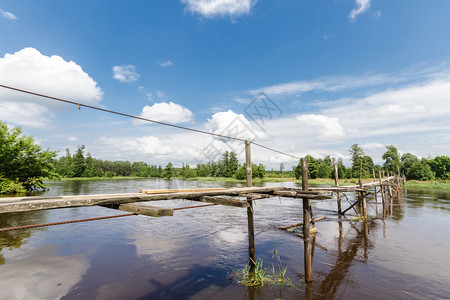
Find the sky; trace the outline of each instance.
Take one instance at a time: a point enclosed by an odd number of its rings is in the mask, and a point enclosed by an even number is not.
[[[234,0],[108,1],[99,0],[59,1],[4,0],[0,4],[0,84],[154,120],[249,140],[300,157],[308,154],[318,158],[327,156],[340,157],[349,165],[349,147],[356,143],[380,165],[386,145],[395,145],[401,154],[410,153],[424,157],[450,154],[450,1],[442,0],[423,1],[409,0],[386,1],[376,0]],[[20,126],[26,135],[33,135],[38,144],[64,155],[67,148],[73,153],[82,144],[93,157],[101,159],[139,161],[164,165],[171,162],[180,167],[183,162],[192,165],[218,159],[223,151],[236,151],[243,163],[244,143],[150,123],[67,104],[0,88],[0,120],[11,126]],[[290,166],[298,164],[298,159],[252,145],[252,160],[278,170],[280,163]]]

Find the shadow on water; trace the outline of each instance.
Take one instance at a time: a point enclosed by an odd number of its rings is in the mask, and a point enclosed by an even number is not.
[[[230,284],[224,281],[217,281],[217,278],[222,278],[226,277],[227,273],[217,273],[216,267],[202,266],[198,264],[194,264],[188,271],[188,273],[172,282],[168,283],[164,283],[154,278],[149,279],[149,282],[158,288],[156,290],[137,299],[188,299],[193,296],[204,290],[214,286],[215,293],[219,293],[224,288]]]

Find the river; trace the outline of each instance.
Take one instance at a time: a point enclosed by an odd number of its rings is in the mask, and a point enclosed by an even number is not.
[[[0,299],[252,299],[298,299],[311,298],[303,280],[303,240],[294,233],[276,229],[280,226],[301,222],[302,210],[301,199],[272,198],[256,201],[254,208],[256,257],[261,258],[268,269],[279,269],[274,251],[281,257],[281,268],[287,266],[286,276],[293,282],[292,286],[269,285],[255,288],[240,285],[241,273],[247,261],[248,254],[246,209],[231,207],[213,206],[175,211],[174,216],[158,218],[135,216],[6,232],[0,232]],[[450,299],[450,192],[434,190],[408,190],[392,207],[392,212],[382,219],[380,204],[370,203],[368,207],[368,221],[356,219],[352,210],[343,218],[336,214],[336,200],[311,200],[315,217],[326,216],[325,220],[318,222],[313,255],[313,268],[312,299]],[[142,189],[170,189],[242,186],[236,183],[151,179],[136,180],[76,181],[52,182],[46,195],[97,194],[138,192]],[[4,214],[0,215],[0,228],[30,224],[46,223],[122,214],[123,212],[103,207],[97,206]],[[182,200],[151,202],[154,206],[177,207],[200,205],[196,202]],[[264,184],[271,185],[298,186],[295,182]]]

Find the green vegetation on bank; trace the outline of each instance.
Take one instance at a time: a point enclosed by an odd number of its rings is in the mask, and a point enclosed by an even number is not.
[[[13,128],[9,128],[6,123],[0,121],[0,193],[18,193],[30,190],[47,188],[42,182],[42,177],[55,178],[59,176],[54,169],[53,160],[58,153],[49,150],[45,150],[40,146],[36,144],[33,138],[23,135],[19,127]]]
[[[30,137],[22,135],[20,128],[7,127],[6,123],[0,122],[0,193],[14,193],[46,188],[43,182],[43,178],[50,180],[61,179],[66,180],[70,179],[87,180],[146,178],[178,178],[196,180],[208,180],[238,182],[245,182],[246,176],[246,163],[240,164],[236,152],[224,152],[219,160],[196,165],[192,167],[188,164],[183,163],[181,167],[176,167],[169,161],[165,167],[145,162],[111,161],[98,159],[85,152],[85,146],[80,146],[73,155],[67,148],[65,155],[56,159],[57,152],[43,149]],[[377,177],[379,171],[387,171],[393,173],[400,171],[409,180],[427,181],[424,185],[436,187],[447,186],[450,176],[450,160],[448,156],[438,156],[434,158],[424,158],[420,159],[411,153],[400,155],[396,147],[392,145],[386,146],[386,151],[382,156],[384,165],[375,165],[372,158],[366,155],[363,150],[357,143],[348,148],[351,159],[351,167],[344,166],[342,158],[338,158],[336,162],[340,185],[349,185],[358,183],[354,180],[360,176],[366,180],[372,179],[374,172]],[[323,158],[315,158],[306,154],[308,165],[308,176],[311,184],[333,185],[335,173],[332,159],[329,155]],[[290,170],[285,170],[285,165],[281,163],[278,170],[267,170],[263,164],[252,163],[252,171],[253,179],[260,182],[269,181],[280,182],[297,180],[301,178],[301,166],[300,162]],[[435,185],[434,180],[439,180]]]

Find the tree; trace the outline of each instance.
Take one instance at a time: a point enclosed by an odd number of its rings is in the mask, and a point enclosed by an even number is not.
[[[435,178],[434,174],[431,169],[430,165],[425,161],[427,160],[422,159],[421,161],[413,163],[409,169],[407,171],[406,175],[407,179],[418,180],[432,180]]]
[[[163,177],[167,179],[171,179],[172,176],[173,178],[174,170],[173,165],[170,161],[166,166],[163,173]]]
[[[359,177],[360,163],[361,160],[365,154],[364,153],[363,149],[357,144],[353,144],[349,149],[348,151],[350,152],[352,164],[352,177],[357,178],[355,177]]]
[[[411,166],[416,163],[419,163],[420,161],[416,156],[410,153],[405,153],[407,154],[403,154],[401,158],[400,168],[401,172],[402,173],[406,175]]]
[[[53,160],[57,154],[55,151],[45,150],[40,146],[36,144],[33,138],[22,135],[21,127],[17,127],[9,129],[6,123],[0,121],[0,181],[2,189],[0,193],[6,192],[7,186],[16,184],[23,187],[27,190],[32,190],[45,187],[42,181],[43,177],[53,178],[57,178],[58,176],[54,169]]]
[[[384,167],[391,172],[397,172],[397,167],[401,166],[400,165],[400,156],[398,151],[397,148],[392,145],[387,145],[386,148],[386,152],[382,155],[382,159],[384,159],[385,160]]]
[[[76,152],[73,157],[72,162],[72,169],[74,174],[73,177],[82,177],[83,174],[86,167],[84,155],[85,146],[84,145],[80,146],[79,146]]]
[[[436,178],[447,180],[445,179],[450,179],[450,158],[447,156],[437,156],[433,159],[428,160],[428,164],[430,165],[431,169],[435,174]]]

